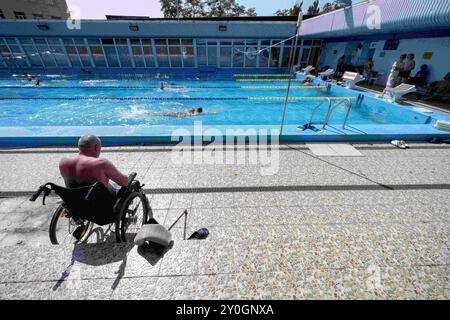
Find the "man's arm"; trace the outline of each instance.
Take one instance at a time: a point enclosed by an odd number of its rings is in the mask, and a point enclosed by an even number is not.
[[[105,159],[103,159],[105,164],[105,171],[107,178],[113,181],[119,185],[122,186],[127,186],[128,184],[128,177],[123,174],[109,161]]]

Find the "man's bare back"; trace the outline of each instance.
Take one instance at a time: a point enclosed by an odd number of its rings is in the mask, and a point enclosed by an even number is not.
[[[101,144],[100,139],[94,136],[84,136],[80,138],[79,147],[80,151],[80,155],[66,157],[61,160],[59,166],[60,172],[65,181],[66,187],[78,187],[98,182],[103,183],[106,187],[110,187],[109,183],[111,179],[120,186],[126,186],[128,183],[128,178],[123,174],[108,160],[100,157]]]

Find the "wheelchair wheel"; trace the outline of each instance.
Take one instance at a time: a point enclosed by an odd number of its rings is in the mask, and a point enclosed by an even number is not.
[[[140,192],[131,192],[124,200],[120,210],[120,217],[116,223],[116,236],[118,242],[132,242],[140,229],[144,223],[148,220],[148,216],[150,211],[150,207],[147,199],[144,193]]]
[[[84,241],[89,232],[91,226],[91,222],[87,221],[75,221],[70,215],[66,208],[65,209],[61,204],[55,211],[52,218],[49,229],[50,240],[52,244],[75,244]]]

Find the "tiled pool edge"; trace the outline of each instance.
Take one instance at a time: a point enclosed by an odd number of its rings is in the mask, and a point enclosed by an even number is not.
[[[323,133],[317,133],[311,130],[299,131],[295,125],[288,125],[284,127],[283,135],[279,136],[279,126],[205,126],[202,133],[198,134],[193,127],[142,127],[136,128],[124,127],[39,127],[23,128],[6,127],[0,128],[0,147],[23,147],[69,145],[76,145],[79,136],[86,134],[95,134],[100,136],[105,146],[133,144],[172,144],[180,142],[180,136],[191,134],[190,138],[194,141],[207,143],[213,141],[211,135],[221,136],[222,142],[231,141],[239,142],[259,139],[263,138],[268,142],[272,142],[272,137],[276,137],[281,142],[338,142],[383,142],[395,139],[401,139],[411,141],[450,141],[450,132],[440,131],[429,125],[349,125],[344,129],[339,125],[329,125]],[[171,135],[176,130],[182,130],[183,134]],[[226,130],[234,130],[234,134],[228,134]]]

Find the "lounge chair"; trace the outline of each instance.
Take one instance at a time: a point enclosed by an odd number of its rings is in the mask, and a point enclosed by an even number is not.
[[[355,72],[350,72],[346,71],[343,76],[342,78],[344,82],[345,87],[349,89],[353,89],[357,83],[362,81],[365,80],[365,77],[361,76],[359,73]]]
[[[303,70],[303,72],[300,72],[300,74],[307,75],[316,68],[313,67],[313,66],[310,65],[306,67]]]
[[[317,73],[319,74],[317,75],[321,78],[328,77],[334,74],[335,73],[334,69],[328,69],[325,71]]]
[[[379,97],[383,98],[387,95],[392,101],[395,101],[401,98],[405,95],[409,93],[416,92],[416,86],[407,84],[400,84],[400,85],[394,88],[386,88],[383,92]]]

